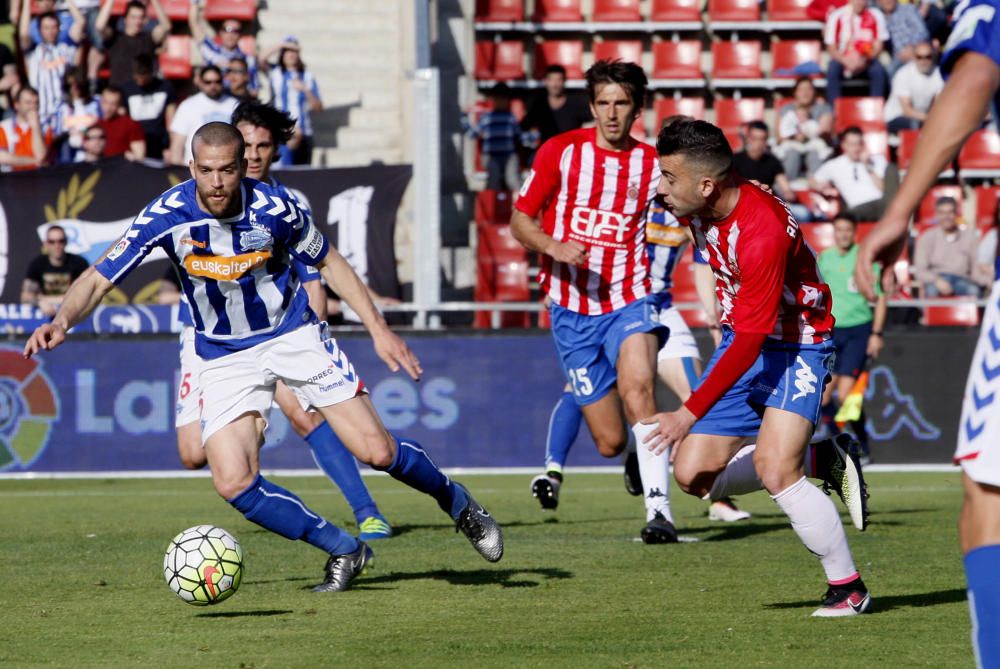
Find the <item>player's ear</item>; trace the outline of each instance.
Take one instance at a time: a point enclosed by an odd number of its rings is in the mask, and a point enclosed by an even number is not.
[[[189,160],[188,165],[190,174],[192,179],[196,179],[196,176],[194,160],[192,159],[193,160]]]

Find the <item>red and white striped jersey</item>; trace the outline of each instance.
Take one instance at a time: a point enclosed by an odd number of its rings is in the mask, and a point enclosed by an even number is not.
[[[804,241],[798,224],[780,199],[741,179],[739,200],[734,210],[720,222],[704,222],[698,217],[690,221],[696,245],[708,259],[716,278],[716,293],[722,310],[721,323],[729,326],[736,332],[768,334],[771,339],[807,344],[819,343],[829,338],[834,322],[831,310],[832,300],[830,290],[819,274],[815,254]]]
[[[542,286],[552,301],[569,310],[586,315],[610,313],[651,293],[645,245],[645,227],[641,219],[647,204],[655,194],[660,175],[654,147],[631,139],[629,148],[621,151],[604,150],[597,146],[595,127],[566,132],[551,138],[538,151],[530,174],[522,187],[515,208],[533,218],[541,216],[542,230],[561,243],[571,240],[584,244],[589,251],[585,265],[575,266],[555,261],[545,254],[541,258]]]

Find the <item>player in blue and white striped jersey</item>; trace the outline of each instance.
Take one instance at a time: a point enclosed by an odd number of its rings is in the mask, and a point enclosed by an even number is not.
[[[402,368],[417,380],[423,370],[406,343],[391,331],[371,301],[362,281],[312,222],[310,213],[269,185],[247,178],[243,136],[232,124],[213,122],[200,127],[193,139],[192,179],[170,189],[145,208],[104,258],[71,287],[53,321],[36,329],[25,346],[26,357],[63,343],[67,330],[87,316],[110,291],[156,247],[163,249],[177,268],[196,328],[195,346],[202,363],[199,378],[202,389],[202,436],[216,491],[249,520],[286,538],[303,540],[329,553],[324,582],[314,589],[321,592],[345,590],[372,558],[371,548],[310,510],[295,494],[265,479],[259,472],[259,451],[277,381],[284,381],[303,402],[319,410],[358,459],[433,497],[486,560],[498,561],[503,555],[502,532],[493,518],[462,486],[446,477],[417,443],[393,438],[386,430],[349,359],[330,337],[324,340],[300,282],[290,269],[291,257],[318,268],[329,285],[359,313],[372,336],[376,353],[394,372]]]

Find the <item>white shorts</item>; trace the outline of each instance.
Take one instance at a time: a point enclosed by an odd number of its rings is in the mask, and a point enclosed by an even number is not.
[[[678,309],[671,305],[668,309],[660,309],[658,319],[660,323],[668,327],[670,331],[667,342],[659,351],[657,357],[658,361],[677,358],[691,358],[700,359],[700,354],[696,341]]]
[[[954,458],[970,478],[981,484],[1000,486],[1000,307],[1000,280],[993,284],[993,291],[987,306],[966,386],[959,430],[958,444]]]
[[[323,338],[319,324],[308,324],[293,331],[245,350],[210,360],[202,360],[200,382],[202,393],[201,426],[203,443],[217,431],[245,413],[256,412],[267,421],[273,400],[276,382],[280,380],[291,388],[304,408],[317,408],[333,405],[352,398],[364,391],[364,386],[349,360],[332,337]]]
[[[180,341],[180,372],[175,409],[176,408],[175,427],[180,427],[198,421],[200,417],[201,386],[199,380],[202,361],[195,351],[195,329],[191,326],[186,326],[181,330]]]

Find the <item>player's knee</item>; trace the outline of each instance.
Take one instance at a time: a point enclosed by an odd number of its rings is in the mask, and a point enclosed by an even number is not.
[[[186,469],[193,470],[198,470],[203,468],[208,463],[203,449],[199,446],[198,450],[190,450],[181,449],[180,454],[180,459],[182,464]]]
[[[775,495],[792,485],[802,477],[801,471],[793,464],[774,457],[761,456],[758,449],[754,456],[754,464],[758,475],[764,487],[771,495]]]
[[[593,435],[596,447],[600,455],[606,458],[611,458],[621,454],[627,444],[627,436],[623,434],[616,434],[611,431]]]
[[[388,435],[384,433],[366,437],[362,453],[358,458],[362,463],[370,465],[374,469],[383,471],[389,469],[394,461],[395,457],[395,441]]]
[[[316,420],[317,414],[313,414],[302,411],[298,411],[287,417],[296,433],[303,438],[308,436],[323,419]]]
[[[653,383],[632,384],[624,388],[619,388],[625,413],[630,423],[634,423],[646,417],[650,414],[650,407],[655,407],[655,403],[653,397]]]
[[[253,481],[255,477],[255,473],[251,472],[244,472],[228,474],[223,472],[217,472],[213,471],[213,484],[218,494],[224,499],[228,501],[233,499],[240,495]]]
[[[685,466],[679,466],[675,463],[673,470],[674,476],[677,483],[681,490],[686,493],[700,498],[706,495],[710,492],[712,485],[717,474],[714,472],[706,472],[697,468]]]

